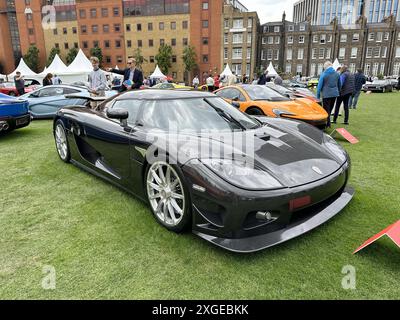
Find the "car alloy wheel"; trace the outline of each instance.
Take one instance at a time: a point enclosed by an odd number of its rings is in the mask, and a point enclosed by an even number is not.
[[[56,125],[55,132],[55,139],[57,151],[62,161],[67,162],[69,162],[70,158],[70,155],[68,143],[66,135],[65,129],[61,121],[58,121]]]
[[[147,187],[147,195],[152,210],[157,220],[168,229],[172,231],[179,232],[185,228],[188,222],[188,217],[189,215],[187,207],[188,203],[186,192],[180,176],[171,164],[161,161],[159,161],[150,166],[147,173],[146,183]]]

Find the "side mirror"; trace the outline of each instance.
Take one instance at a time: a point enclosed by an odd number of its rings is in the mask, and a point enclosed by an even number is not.
[[[127,110],[123,109],[108,109],[106,115],[107,113],[107,117],[111,119],[115,119],[120,120],[122,126],[126,127],[127,125],[127,120],[129,116],[129,112]]]
[[[32,95],[31,93],[29,97],[34,98],[38,98],[39,96],[39,94],[37,93],[32,93]]]
[[[233,105],[231,106],[235,106],[234,107],[239,109],[240,107],[240,103],[235,101],[234,100],[231,104]]]

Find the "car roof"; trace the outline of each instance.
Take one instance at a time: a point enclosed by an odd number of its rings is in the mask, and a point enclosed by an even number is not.
[[[115,99],[120,100],[127,100],[131,99],[140,100],[167,100],[180,99],[203,98],[211,98],[217,96],[213,94],[200,91],[195,91],[169,90],[147,89],[136,91],[131,91],[124,93],[120,95]]]

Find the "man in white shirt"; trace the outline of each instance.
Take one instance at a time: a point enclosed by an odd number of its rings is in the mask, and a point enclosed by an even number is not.
[[[93,70],[89,75],[89,90],[91,94],[96,95],[104,96],[106,91],[108,87],[107,80],[105,73],[99,68],[99,59],[96,57],[91,57],[90,60],[92,64],[93,68]]]
[[[214,79],[210,74],[209,76],[206,80],[206,82],[208,89],[209,92],[213,92],[214,90],[214,83],[215,85]]]

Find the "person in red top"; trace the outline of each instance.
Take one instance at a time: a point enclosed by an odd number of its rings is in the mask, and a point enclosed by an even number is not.
[[[214,78],[214,84],[215,90],[219,89],[220,85],[220,77],[219,75],[215,75]]]

